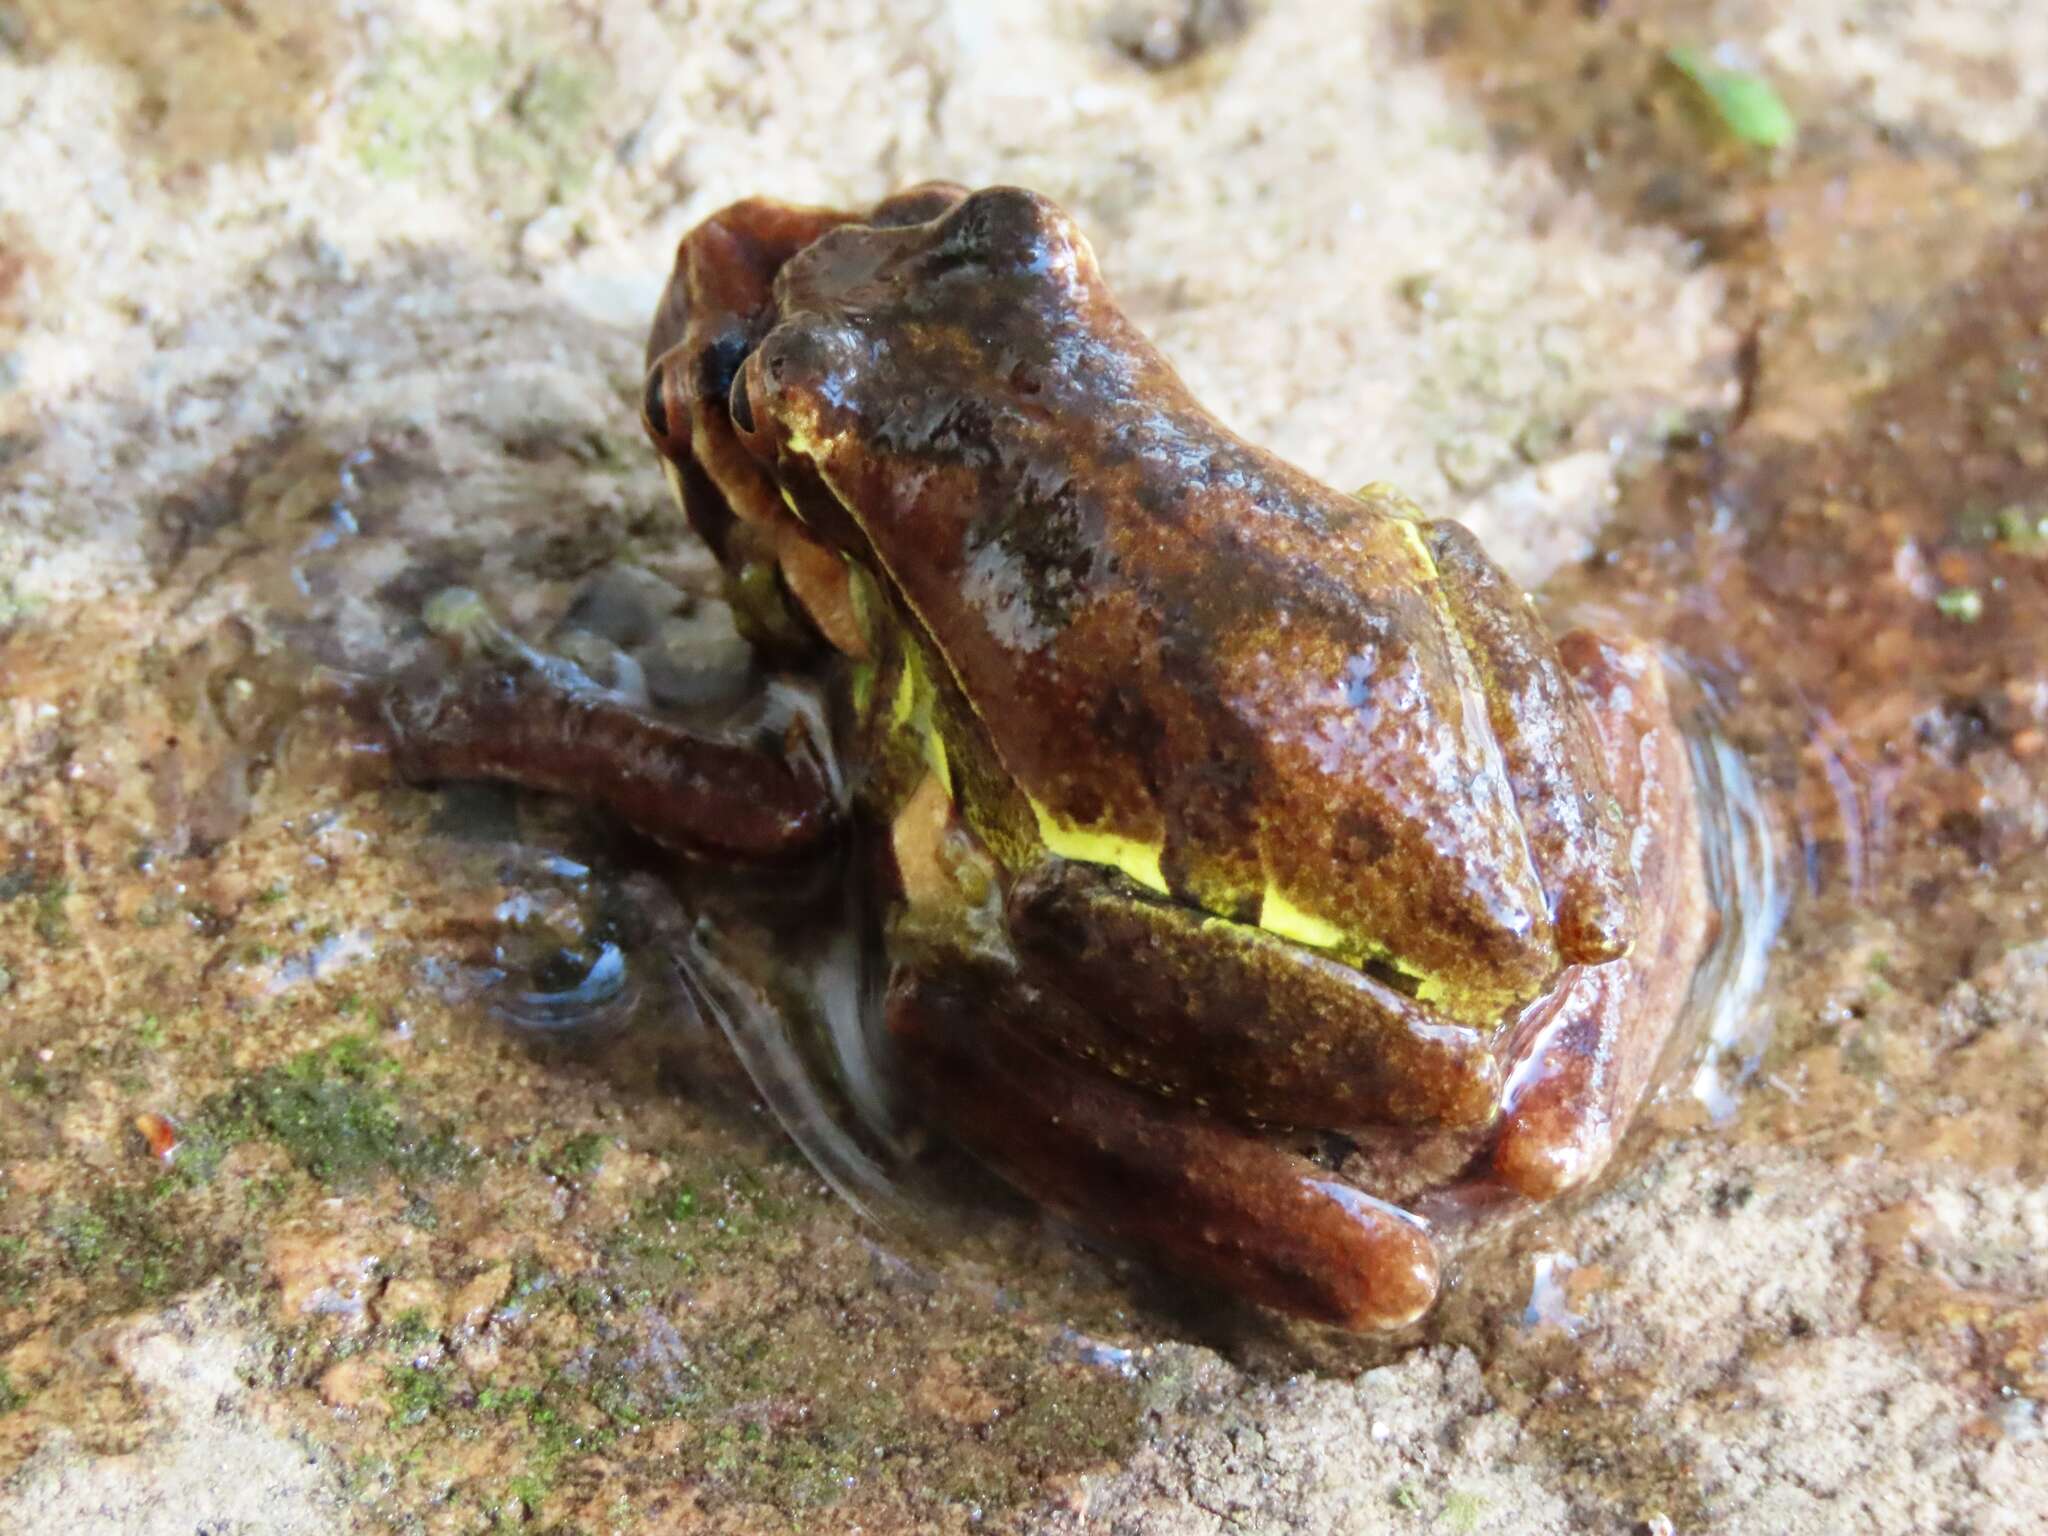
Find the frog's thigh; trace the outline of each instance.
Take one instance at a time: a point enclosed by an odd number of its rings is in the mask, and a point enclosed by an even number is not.
[[[901,967],[891,979],[887,1013],[903,1070],[919,1100],[951,1136],[1021,1191],[1095,1235],[1135,1247],[1168,1269],[1295,1315],[1362,1331],[1400,1327],[1427,1312],[1439,1287],[1435,1243],[1417,1219],[1332,1178],[1313,1164],[1254,1136],[1120,1085],[1035,1043],[1053,1015],[1073,1006],[996,967],[962,960],[923,972]]]
[[[1113,870],[1055,859],[1015,881],[1007,903],[1011,934],[1034,978],[1082,1004],[1061,1017],[1061,1044],[1149,1087],[1242,1116],[1330,1129],[1390,1123],[1462,1129],[1485,1126],[1495,1117],[1499,1079],[1490,1039],[1478,1030],[1438,1020],[1426,1007],[1366,974],[1249,925],[1227,922],[1145,892]]]
[[[1491,562],[1470,532],[1453,521],[1424,524],[1424,534],[1449,608],[1474,661],[1485,675],[1490,721],[1514,785],[1517,805],[1545,893],[1553,908],[1560,948],[1567,962],[1591,964],[1620,957],[1632,943],[1636,893],[1627,868],[1625,839],[1601,777],[1594,769],[1600,751],[1584,705],[1553,659],[1552,645],[1527,597]]]
[[[1590,1181],[1604,1169],[1638,1108],[1656,1063],[1685,1008],[1691,980],[1714,924],[1705,904],[1697,804],[1689,758],[1671,713],[1661,669],[1647,647],[1618,645],[1580,631],[1566,637],[1560,649],[1575,684],[1585,695],[1628,825],[1643,827],[1634,870],[1642,894],[1636,945],[1626,958],[1568,973],[1546,1024],[1525,1043],[1507,1070],[1507,1109],[1491,1158],[1492,1176],[1529,1198],[1548,1199]]]
[[[543,664],[477,666],[425,684],[393,684],[374,695],[369,711],[400,775],[412,780],[491,779],[595,801],[664,847],[728,858],[769,861],[801,855],[832,831],[837,814],[825,769],[795,724],[777,751],[706,737],[594,688],[568,683]]]

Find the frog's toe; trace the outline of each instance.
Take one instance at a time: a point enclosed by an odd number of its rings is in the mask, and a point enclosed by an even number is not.
[[[1441,1282],[1436,1244],[1420,1219],[1331,1177],[1326,1170],[1261,1138],[1142,1093],[1032,1044],[1020,1030],[1040,1028],[1036,1014],[1070,1006],[995,968],[962,963],[937,976],[899,970],[888,999],[891,1030],[911,1081],[954,1138],[1024,1193],[1102,1238],[1127,1244],[1169,1269],[1295,1316],[1359,1331],[1384,1331],[1412,1323],[1432,1307]]]
[[[1576,973],[1563,989],[1553,1025],[1547,1028],[1510,1077],[1528,1085],[1512,1095],[1489,1158],[1493,1177],[1519,1195],[1538,1202],[1552,1200],[1595,1179],[1607,1166],[1624,1123],[1633,1110],[1638,1072],[1628,1061],[1627,1005],[1637,990],[1624,962]]]

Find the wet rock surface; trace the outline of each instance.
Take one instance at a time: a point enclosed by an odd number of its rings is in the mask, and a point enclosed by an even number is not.
[[[2029,6],[1921,1],[1895,8],[1632,5],[1240,7],[568,6],[540,15],[482,2],[189,17],[142,43],[109,6],[0,5],[0,76],[13,140],[0,220],[0,1523],[95,1531],[820,1530],[2027,1531],[2048,1507],[2048,1187],[2048,233],[2040,136],[2048,47]],[[475,788],[396,788],[325,703],[337,677],[432,656],[429,601],[460,585],[516,633],[638,661],[656,695],[696,702],[733,684],[709,559],[684,536],[635,426],[639,333],[682,228],[747,192],[854,204],[923,175],[1034,183],[1073,207],[1119,290],[1228,421],[1338,483],[1386,478],[1473,524],[1557,610],[1614,618],[1683,657],[1766,792],[1790,900],[1762,994],[1672,1086],[1608,1186],[1473,1260],[1425,1334],[1377,1345],[1299,1336],[1081,1250],[962,1168],[947,1170],[944,1240],[866,1227],[817,1180],[660,960],[674,899],[653,856],[575,807]],[[1785,141],[1731,81],[1769,81],[1798,131]]]

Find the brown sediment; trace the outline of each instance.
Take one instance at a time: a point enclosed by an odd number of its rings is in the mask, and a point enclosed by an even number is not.
[[[2040,914],[2048,910],[2048,766],[2039,747],[2048,705],[2048,412],[2048,225],[2037,219],[1982,247],[1975,268],[1923,300],[1912,335],[1883,351],[1885,387],[1862,395],[1863,355],[1832,358],[1795,338],[1783,378],[1770,345],[1759,354],[1755,411],[1726,434],[1711,428],[1634,484],[1605,561],[1557,582],[1548,598],[1569,612],[1588,607],[1672,644],[1718,703],[1718,725],[1743,752],[1792,841],[1794,897],[1758,1007],[1774,1024],[1765,1044],[1752,1032],[1728,1067],[1745,1085],[1733,1125],[1705,1132],[1737,1168],[1792,1155],[1815,1181],[1843,1175],[1864,1220],[1862,1245],[1842,1262],[1870,1267],[1859,1314],[1981,1405],[1976,1430],[1988,1446],[2002,1435],[1999,1404],[2038,1396],[2044,1299],[2036,1272],[2011,1255],[1993,1260],[1995,1280],[1974,1274],[1986,1260],[1951,1214],[1937,1221],[1915,1191],[1964,1177],[1973,1190],[2024,1188],[2041,1176],[2045,1104]],[[1599,1352],[1522,1339],[1473,1314],[1473,1296],[1439,1321],[1445,1337],[1486,1339],[1495,1380],[1516,1379],[1547,1351],[1562,1350],[1561,1378],[1577,1385],[1532,1406],[1529,1426],[1574,1454],[1605,1440],[1615,1456],[1585,1464],[1588,1495],[1653,1478],[1675,1451],[1612,1434],[1663,1389],[1653,1376],[1632,1391]],[[1668,1097],[1634,1139],[1635,1157],[1659,1163],[1658,1138],[1695,1132],[1707,1118],[1683,1093]],[[1742,1371],[1763,1372],[1814,1326],[1795,1317],[1790,1338],[1768,1329],[1742,1348]],[[1711,1486],[1679,1467],[1675,1511]],[[1742,1174],[1728,1198],[1752,1197]]]
[[[1690,658],[1723,707],[1723,728],[1757,765],[1798,831],[1810,915],[1844,902],[1911,920],[1922,943],[1911,961],[1896,956],[1889,982],[1938,990],[1999,921],[1975,908],[1986,882],[2032,879],[2044,762],[2034,748],[2048,683],[2048,573],[2037,522],[2048,501],[2048,432],[2039,398],[2048,349],[2040,317],[2048,303],[2048,229],[2036,223],[2002,244],[1971,277],[1928,306],[1928,333],[1896,382],[1864,401],[1853,425],[1806,442],[1784,433],[1775,403],[1737,431],[1681,450],[1637,487],[1632,535],[1596,573],[1559,583],[1554,599],[1614,609]],[[1777,399],[1766,352],[1759,397]]]

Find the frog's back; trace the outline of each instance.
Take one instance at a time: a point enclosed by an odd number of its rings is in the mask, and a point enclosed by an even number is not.
[[[1338,494],[1221,428],[1114,306],[1066,217],[1033,195],[1000,188],[967,200],[944,219],[905,230],[843,229],[789,265],[779,287],[785,324],[762,345],[764,371],[797,392],[807,455],[858,519],[877,566],[940,649],[1007,769],[1031,798],[1053,853],[1102,858],[1207,910],[1336,948],[1372,952],[1419,976],[1531,988],[1556,968],[1550,926],[1473,665],[1439,598],[1435,570],[1415,527],[1387,503]]]

